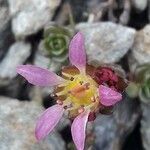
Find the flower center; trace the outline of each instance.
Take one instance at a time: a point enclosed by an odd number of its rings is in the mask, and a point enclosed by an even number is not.
[[[90,111],[96,111],[99,103],[98,90],[97,92],[98,86],[98,85],[89,75],[85,75],[80,73],[72,75],[73,74],[69,73],[62,72],[63,76],[67,79],[65,83],[62,84],[57,87],[55,92],[57,97],[57,103],[63,105],[66,110],[68,110],[72,117],[73,116],[77,116],[75,115],[82,112],[86,109],[90,109]]]
[[[93,99],[96,98],[97,89],[96,85],[97,85],[93,79],[88,76],[79,74],[80,75],[76,75],[72,77],[72,81],[67,81],[67,85],[65,86],[64,90],[67,95],[68,98],[72,101],[74,105],[83,105],[87,106],[90,105]]]

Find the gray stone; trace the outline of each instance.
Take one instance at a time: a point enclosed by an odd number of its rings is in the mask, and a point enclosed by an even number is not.
[[[150,48],[149,50],[150,44],[150,25],[145,26],[142,30],[141,30],[136,33],[135,40],[132,48],[132,52],[129,58],[130,67],[132,71],[133,71],[136,66],[141,64],[148,63],[150,62]]]
[[[131,133],[137,123],[140,116],[140,112],[139,105],[134,101],[130,99],[125,99],[117,105],[115,110],[114,110],[113,114],[108,116],[104,115],[100,115],[95,121],[94,128],[95,126],[94,132],[96,137],[95,142],[95,149],[104,150],[118,150],[122,149],[122,145],[129,133]]]
[[[8,0],[10,8],[10,13],[13,18],[12,23],[12,28],[13,32],[17,37],[21,37],[29,35],[33,33],[35,33],[40,29],[46,24],[50,21],[54,14],[55,10],[59,5],[61,0],[27,0],[23,1],[17,0]]]
[[[0,20],[1,24],[0,25],[0,29],[2,29],[5,25],[6,27],[6,25],[10,19],[8,8],[7,6],[2,6],[4,5],[0,6],[1,7],[0,12],[1,12],[0,15]]]
[[[101,23],[81,23],[76,26],[76,29],[81,31],[84,34],[85,38],[85,44],[87,52],[88,58],[89,63],[96,61],[102,63],[111,63],[118,62],[129,50],[132,46],[134,39],[135,34],[135,30],[131,28],[122,26],[123,25],[119,25],[109,22],[103,22]]]
[[[1,81],[0,84],[3,84],[5,80],[6,82],[6,84],[10,80],[17,76],[16,67],[19,65],[23,64],[30,55],[31,53],[31,45],[27,43],[21,42],[17,42],[13,44],[10,48],[8,52],[2,61],[1,60],[0,67],[0,77]]]
[[[58,72],[60,69],[62,65],[60,65],[62,64],[53,60],[49,57],[45,56],[38,52],[37,52],[35,56],[34,64],[38,66],[49,70],[54,72]]]
[[[8,47],[12,44],[13,40],[13,34],[11,33],[10,18],[9,11],[6,0],[0,0],[0,60],[1,60],[3,56],[4,56],[7,51]]]
[[[134,72],[138,64],[136,60],[130,52],[130,56],[129,54],[128,59],[129,67],[131,72]]]
[[[133,6],[139,11],[141,11],[145,10],[148,4],[148,0],[131,0]]]
[[[68,118],[62,117],[59,123],[56,128],[56,130],[60,131],[60,132],[64,130],[67,126],[71,126],[71,122]]]
[[[3,150],[49,150],[47,149],[54,150],[65,150],[65,144],[59,134],[55,131],[52,133],[46,138],[43,141],[37,142],[34,135],[34,130],[37,117],[39,116],[42,110],[42,108],[34,102],[21,102],[15,99],[12,99],[4,97],[0,97],[0,127],[1,125],[0,132],[0,149]]]
[[[150,25],[148,25],[146,26],[136,34],[135,41],[133,47],[133,55],[136,60],[139,64],[141,64],[145,63],[150,62],[150,48],[149,50],[150,44]]]
[[[150,112],[150,105],[148,104],[146,104],[142,103],[141,106],[142,112],[141,127],[142,142],[145,150],[149,150],[150,148],[150,114],[149,116]]]

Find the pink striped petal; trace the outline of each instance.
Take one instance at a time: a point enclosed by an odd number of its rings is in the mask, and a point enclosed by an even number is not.
[[[45,111],[44,112],[39,118],[37,122],[35,131],[35,135],[37,139],[37,140],[41,140],[42,139],[50,133],[54,128],[57,124],[61,118],[63,114],[64,110],[62,106],[61,105],[57,105],[57,104],[49,108]]]
[[[64,80],[64,79],[58,76],[54,73],[42,68],[34,66],[35,65],[21,65],[17,67],[17,72],[21,75],[30,83],[34,85],[43,86],[52,86],[57,85],[65,81]]]
[[[111,106],[115,104],[121,100],[122,100],[122,95],[120,93],[113,90],[112,89],[102,85],[100,85],[99,88],[100,101],[102,105],[103,104],[105,106]]]
[[[86,65],[86,53],[84,47],[84,38],[82,34],[83,33],[78,32],[73,38],[71,41],[69,48],[69,57],[71,64],[76,66],[79,70],[84,70]]]
[[[74,120],[71,127],[72,137],[77,149],[78,150],[83,150],[84,148],[84,146],[86,134],[85,135],[86,125],[88,120],[89,112],[84,112],[80,114],[74,119]]]

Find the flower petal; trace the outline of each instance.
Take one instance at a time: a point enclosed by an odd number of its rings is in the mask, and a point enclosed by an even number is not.
[[[64,110],[62,106],[57,104],[49,108],[45,111],[44,112],[39,118],[37,122],[35,131],[35,135],[37,139],[37,140],[41,140],[42,139],[50,133],[54,128],[57,124],[61,118],[63,114]]]
[[[86,53],[84,47],[84,38],[82,34],[83,33],[78,32],[73,38],[70,43],[69,50],[69,57],[71,64],[76,66],[80,71],[83,70],[85,70],[86,62]]]
[[[86,135],[85,134],[86,126],[88,119],[88,117],[90,112],[88,111],[86,112],[84,112],[77,116],[74,120],[71,127],[72,137],[77,149],[78,150],[83,150],[84,148],[85,139]]]
[[[118,92],[115,91],[108,87],[101,85],[100,84],[99,89],[100,100],[101,104],[103,104],[105,106],[111,106],[115,104],[121,100],[122,100],[122,95]]]
[[[60,83],[64,82],[64,79],[58,76],[54,73],[42,68],[32,65],[21,65],[17,67],[17,72],[21,75],[30,83],[34,85],[43,86],[52,86],[60,84]]]

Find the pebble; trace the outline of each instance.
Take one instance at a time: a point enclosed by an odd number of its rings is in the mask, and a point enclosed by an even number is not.
[[[59,5],[61,1],[61,0],[22,0],[8,0],[10,12],[10,14],[12,17],[13,18],[12,23],[12,29],[15,36],[19,38],[22,38],[28,35],[35,33],[39,30],[51,20],[54,14],[56,9]]]
[[[129,50],[131,48],[134,41],[135,34],[135,30],[131,28],[120,25],[110,22],[104,22],[100,23],[81,23],[76,26],[76,29],[82,32],[85,37],[85,45],[87,52],[88,58],[88,62],[90,63],[94,61],[101,63],[113,63],[118,62],[121,58],[125,56],[125,55]]]
[[[132,4],[136,9],[136,10],[140,11],[144,11],[146,8],[148,4],[148,0],[131,0]]]
[[[138,120],[140,116],[140,111],[139,106],[136,101],[134,101],[130,99],[125,98],[123,101],[118,104],[114,110],[113,114],[111,115],[105,116],[107,115],[99,115],[99,116],[95,121],[94,128],[95,138],[96,136],[95,143],[95,149],[110,150],[118,150],[122,149],[123,143],[129,134],[131,133],[138,122]]]
[[[8,52],[1,62],[0,63],[0,84],[4,84],[2,83],[6,81],[9,83],[9,81],[17,76],[16,67],[19,65],[23,64],[30,55],[31,53],[31,45],[29,43],[21,42],[17,42],[15,43],[9,48]]]
[[[9,47],[13,42],[14,40],[13,35],[11,31],[10,18],[8,6],[6,0],[0,0],[0,61],[3,58]]]
[[[132,49],[129,59],[129,62],[131,71],[134,71],[135,67],[138,65],[146,63],[150,63],[150,47],[149,49],[150,45],[150,25],[145,26],[142,30],[141,30],[136,33],[135,39]]]
[[[0,132],[0,150],[49,150],[47,149],[54,150],[65,150],[65,144],[58,132],[54,131],[48,137],[43,140],[39,142],[35,139],[34,130],[36,121],[42,110],[42,107],[38,105],[34,102],[30,102],[26,101],[22,102],[15,99],[10,98],[6,97],[0,97],[0,127],[1,125]]]

